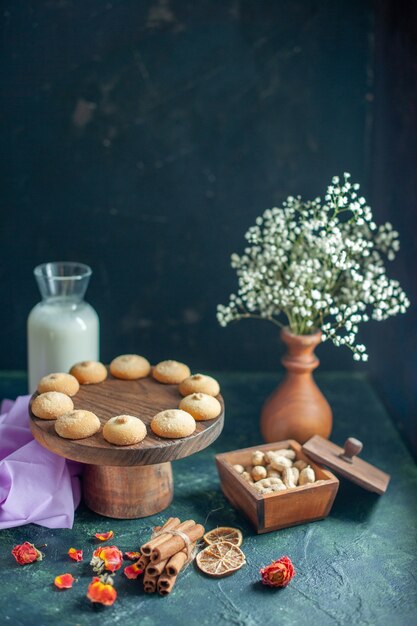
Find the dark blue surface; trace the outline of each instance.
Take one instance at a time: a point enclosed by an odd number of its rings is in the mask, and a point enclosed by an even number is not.
[[[384,30],[389,2],[382,2],[375,15],[373,4],[362,0],[201,1],[193,3],[176,0],[135,1],[4,0],[1,66],[3,127],[0,151],[3,177],[0,279],[7,306],[2,307],[0,369],[25,368],[25,320],[39,296],[32,275],[33,266],[47,260],[77,260],[89,263],[95,271],[88,294],[102,321],[102,358],[106,361],[121,352],[141,351],[153,361],[171,357],[187,360],[193,369],[278,369],[280,347],[274,327],[252,321],[221,329],[215,319],[216,303],[225,302],[237,284],[228,257],[244,246],[243,234],[259,213],[293,193],[313,197],[322,193],[333,174],[349,169],[375,203],[377,220],[389,219],[399,226],[406,249],[393,270],[412,297],[417,295],[409,259],[414,252],[414,196],[407,191],[409,212],[401,212],[403,190],[413,170],[409,164],[397,189],[392,173],[387,194],[376,193],[388,175],[378,155],[392,153],[393,134],[382,147],[376,140],[392,120],[386,109],[392,96],[378,81],[391,56],[385,42],[399,42],[402,72],[412,58],[412,48],[401,54],[402,35],[407,15]],[[407,318],[364,329],[361,339],[369,344],[369,365],[410,436],[413,428],[416,339],[411,312]],[[324,369],[353,369],[352,355],[325,345],[318,350]],[[404,128],[413,110],[410,106],[400,117]],[[402,373],[395,380],[390,374],[392,366]],[[401,102],[399,79],[394,103]],[[403,172],[397,147],[397,173]],[[407,131],[402,132],[403,145],[407,145]],[[413,163],[409,147],[407,163]],[[390,76],[397,70],[391,63]]]
[[[417,470],[380,401],[363,376],[339,373],[318,375],[319,383],[336,412],[332,440],[341,444],[349,434],[358,437],[364,442],[363,458],[391,474],[391,482],[384,496],[377,496],[343,479],[330,514],[323,520],[257,536],[247,521],[222,495],[214,461],[215,453],[255,445],[261,441],[259,430],[259,412],[263,401],[277,383],[274,373],[223,373],[218,376],[226,406],[225,427],[220,437],[209,447],[197,454],[173,463],[175,490],[173,502],[167,510],[151,517],[137,520],[115,520],[99,516],[80,505],[72,529],[47,529],[33,524],[0,532],[0,581],[3,622],[18,626],[75,626],[109,626],[129,624],[151,626],[231,626],[409,626],[415,623],[417,605],[415,537]],[[96,532],[114,531],[113,543],[123,550],[137,549],[149,536],[152,526],[160,523],[169,516],[198,520],[210,529],[223,524],[241,528],[244,538],[242,548],[248,562],[241,570],[223,580],[203,576],[193,564],[180,575],[172,594],[165,598],[144,594],[141,581],[127,580],[119,570],[114,577],[118,598],[112,608],[95,607],[84,597],[92,575],[89,559],[97,544],[93,538]],[[259,569],[284,554],[291,557],[297,574],[287,588],[282,590],[267,588],[260,583]],[[40,546],[46,543],[44,560],[24,567],[17,565],[10,553],[12,546],[25,540]],[[72,589],[60,592],[53,587],[54,576],[68,572],[78,579]],[[0,377],[0,398],[5,390],[18,392],[18,383],[6,374]],[[66,553],[71,546],[84,551],[84,562],[71,562]]]

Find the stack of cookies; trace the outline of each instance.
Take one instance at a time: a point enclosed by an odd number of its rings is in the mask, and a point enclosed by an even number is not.
[[[219,416],[222,410],[221,404],[216,397],[220,392],[219,383],[213,378],[203,374],[192,375],[187,365],[173,360],[162,361],[152,368],[148,360],[142,356],[134,354],[117,356],[110,364],[109,370],[112,377],[128,381],[136,380],[151,375],[154,380],[162,384],[177,385],[179,392],[183,397],[177,409],[170,408],[157,413],[150,422],[150,429],[158,436],[172,439],[191,436],[196,428],[196,421],[211,420]],[[31,407],[32,413],[40,419],[55,420],[55,431],[59,436],[69,439],[82,439],[96,434],[101,428],[100,420],[93,412],[84,410],[75,410],[72,398],[79,390],[80,385],[100,384],[109,376],[106,366],[99,362],[91,361],[84,361],[74,365],[68,373],[53,373],[42,378],[37,387],[38,395],[33,400]],[[130,415],[116,415],[108,420],[103,426],[102,435],[107,442],[119,446],[133,445],[141,442],[147,435],[146,425],[139,417]]]
[[[192,375],[188,367],[184,364],[176,361],[169,360],[160,362],[153,368],[152,375],[154,379],[163,384],[177,384],[180,393],[183,397],[179,404],[178,409],[169,409],[156,414],[150,424],[152,430],[156,435],[167,438],[185,437],[193,434],[196,428],[196,421],[210,420],[219,416],[222,410],[219,402],[216,397],[220,392],[219,384],[214,378],[201,374]]]

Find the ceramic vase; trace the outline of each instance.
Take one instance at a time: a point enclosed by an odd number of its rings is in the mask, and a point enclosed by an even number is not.
[[[325,438],[329,438],[332,428],[332,411],[327,401],[313,379],[312,371],[319,366],[319,361],[314,352],[315,347],[321,342],[321,331],[307,335],[293,335],[287,327],[281,331],[281,337],[287,348],[287,352],[283,358],[282,363],[286,369],[285,379],[265,402],[261,414],[261,431],[265,442],[274,442],[287,439],[294,439],[300,443],[304,443],[314,435],[320,435]]]

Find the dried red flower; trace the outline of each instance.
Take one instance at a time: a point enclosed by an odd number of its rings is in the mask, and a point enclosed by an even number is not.
[[[67,589],[72,587],[75,580],[75,579],[71,574],[67,573],[55,577],[54,582],[54,584],[57,588],[62,589]]]
[[[12,549],[12,554],[16,560],[20,565],[28,564],[33,562],[42,560],[43,556],[41,552],[32,544],[28,542],[24,542],[23,544],[17,545]]]
[[[262,569],[261,568],[260,573],[262,577],[262,582],[266,585],[273,587],[286,587],[288,584],[295,575],[295,570],[290,558],[286,556],[284,556]]]
[[[79,550],[76,549],[71,547],[68,551],[68,554],[70,558],[78,562],[82,561],[83,559],[83,550],[79,549]]]
[[[87,594],[88,599],[92,602],[100,603],[106,606],[111,606],[115,601],[117,597],[117,593],[108,578],[104,583],[99,577],[94,577],[88,587]]]
[[[143,569],[140,568],[137,562],[136,562],[124,568],[124,573],[127,578],[131,579],[135,579],[140,575],[143,573]]]
[[[115,546],[104,546],[96,549],[93,553],[93,558],[91,563],[94,567],[101,564],[99,563],[101,560],[102,566],[95,569],[103,569],[114,572],[122,567],[123,561],[123,555],[121,551]]]
[[[130,560],[136,560],[140,558],[141,556],[141,552],[139,551],[129,551],[124,553],[125,558],[126,558]]]
[[[98,540],[102,541],[106,541],[114,537],[114,533],[112,530],[105,533],[96,533],[95,536]]]

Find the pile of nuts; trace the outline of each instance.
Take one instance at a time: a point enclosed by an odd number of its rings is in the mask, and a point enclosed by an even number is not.
[[[264,494],[276,492],[305,485],[316,481],[314,470],[303,460],[296,460],[296,454],[294,450],[290,449],[282,449],[263,452],[258,450],[252,453],[251,466],[245,467],[239,464],[232,465],[233,467],[241,476],[245,480],[252,485],[260,493]]]

